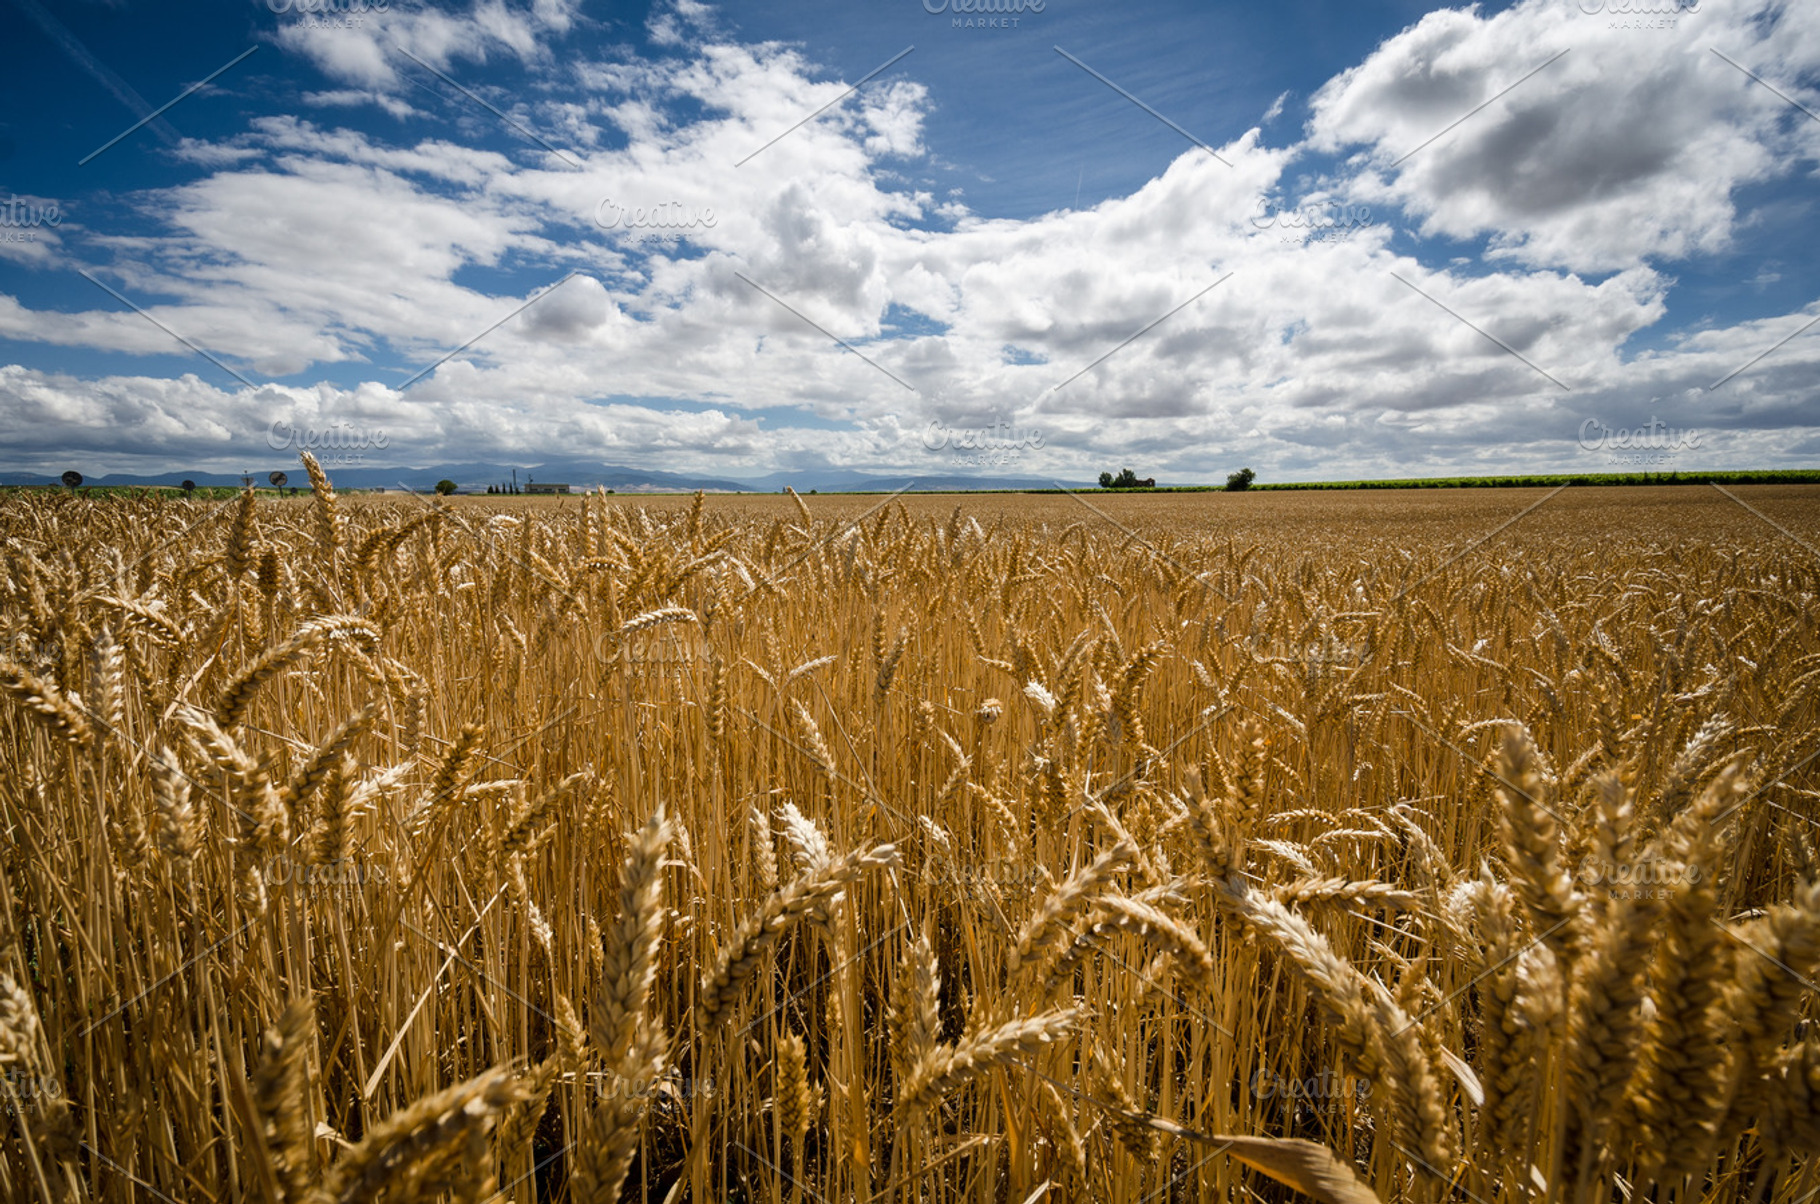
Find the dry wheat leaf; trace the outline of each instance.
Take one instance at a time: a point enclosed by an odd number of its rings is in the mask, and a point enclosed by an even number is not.
[[[1154,1116],[1147,1123],[1159,1131],[1221,1147],[1214,1152],[1227,1154],[1273,1179],[1327,1204],[1382,1204],[1378,1196],[1358,1177],[1354,1169],[1326,1146],[1305,1140],[1198,1133]]]

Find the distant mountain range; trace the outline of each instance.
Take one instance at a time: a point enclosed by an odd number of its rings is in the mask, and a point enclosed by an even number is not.
[[[601,486],[617,492],[684,492],[691,491],[773,493],[788,485],[800,491],[892,491],[909,485],[912,490],[933,492],[1008,489],[1089,488],[1088,482],[1046,477],[972,475],[956,473],[884,474],[848,470],[810,469],[742,479],[634,468],[580,460],[558,460],[516,470],[520,489],[532,480],[567,483],[576,492]],[[430,492],[438,480],[452,479],[463,492],[484,492],[489,485],[510,484],[514,468],[488,463],[443,464],[424,467],[387,467],[325,463],[324,467],[337,488],[357,490],[380,488]],[[240,485],[241,475],[199,472],[155,474],[110,474],[84,479],[87,486],[176,486],[187,479],[202,487]],[[273,469],[287,473],[290,486],[308,486],[302,464],[293,461],[282,464],[264,464],[251,469],[256,484],[264,488]],[[0,472],[0,485],[55,485],[58,473]]]

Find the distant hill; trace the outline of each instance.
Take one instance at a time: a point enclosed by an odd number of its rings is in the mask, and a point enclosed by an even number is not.
[[[1054,488],[1057,478],[972,475],[955,473],[905,474],[866,473],[854,470],[816,469],[776,473],[745,479],[644,469],[579,460],[557,460],[516,470],[520,488],[532,480],[567,483],[577,491],[601,486],[619,492],[780,492],[786,484],[800,491],[893,491],[908,485],[914,492]],[[473,462],[415,467],[324,464],[337,488],[356,490],[379,488],[431,491],[438,480],[450,479],[466,492],[512,481],[513,466]],[[240,473],[178,472],[154,474],[110,474],[86,477],[85,484],[100,487],[143,486],[178,486],[185,478],[202,487],[239,486]],[[270,471],[285,471],[292,486],[307,487],[307,478],[300,462],[276,460],[248,466],[256,484],[265,488]],[[55,485],[58,473],[0,472],[0,485]],[[1062,480],[1066,487],[1092,488],[1087,483]]]

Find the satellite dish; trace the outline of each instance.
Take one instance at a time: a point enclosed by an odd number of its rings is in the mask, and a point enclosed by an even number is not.
[[[70,470],[63,473],[60,477],[62,484],[72,489],[80,486],[83,481],[83,475],[74,470]]]
[[[181,482],[180,487],[186,494],[193,492],[196,486],[193,480],[186,479]]]
[[[286,485],[288,478],[284,472],[280,471],[275,471],[270,474],[268,479],[273,486],[281,489]]]

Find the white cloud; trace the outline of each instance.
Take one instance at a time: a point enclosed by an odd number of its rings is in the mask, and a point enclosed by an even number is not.
[[[1434,11],[1318,90],[1310,126],[1311,146],[1330,151],[1360,147],[1351,190],[1361,200],[1396,204],[1422,220],[1422,234],[1489,239],[1491,256],[1582,271],[1610,271],[1650,259],[1679,258],[1725,248],[1737,221],[1733,194],[1740,186],[1789,172],[1797,152],[1811,159],[1820,145],[1820,125],[1788,123],[1789,108],[1713,52],[1785,77],[1814,68],[1820,37],[1820,9],[1792,3],[1765,4],[1755,13],[1717,7],[1679,17],[1672,29],[1612,28],[1624,21],[1553,0],[1531,0],[1488,17],[1469,9]]]
[[[527,66],[543,62],[548,54],[540,38],[565,34],[574,22],[575,0],[538,0],[529,11],[508,7],[502,0],[472,0],[466,12],[443,11],[425,6],[361,12],[357,21],[311,21],[300,16],[281,22],[275,38],[280,46],[306,56],[327,75],[357,89],[392,90],[404,87],[399,68],[415,65],[388,53],[387,45],[395,46],[438,71],[448,71],[461,62],[485,64],[492,55],[505,52]]]
[[[1820,62],[1813,16],[1779,8],[1774,23],[1712,9],[1696,34],[1642,41],[1556,3],[1433,13],[1317,92],[1306,144],[1270,148],[1255,128],[1212,155],[1193,148],[1132,194],[1017,221],[976,216],[955,197],[900,187],[893,172],[925,154],[926,91],[907,82],[873,86],[767,146],[849,85],[818,75],[796,50],[715,40],[711,11],[687,2],[654,17],[686,54],[673,59],[568,65],[577,84],[535,111],[537,128],[571,130],[579,171],[539,153],[512,157],[433,138],[407,145],[291,117],[262,118],[231,144],[189,148],[198,179],[141,198],[157,236],[90,244],[115,256],[100,274],[172,331],[257,372],[363,374],[360,386],[222,387],[217,369],[193,360],[176,379],[121,375],[88,382],[13,366],[0,372],[0,438],[27,455],[75,447],[224,463],[261,444],[268,422],[387,424],[405,461],[570,454],[734,473],[809,462],[937,470],[919,436],[930,420],[979,427],[998,417],[1043,429],[1046,442],[1007,471],[1079,473],[1119,454],[1202,476],[1232,454],[1275,473],[1416,475],[1419,470],[1589,467],[1574,434],[1589,417],[1616,427],[1661,419],[1710,431],[1713,463],[1779,463],[1801,454],[1820,336],[1793,340],[1718,391],[1706,388],[1811,317],[1792,313],[1626,348],[1668,315],[1669,263],[1737,236],[1737,191],[1820,147],[1774,97],[1704,49],[1709,43],[1786,81]],[[415,11],[347,42],[283,35],[349,88],[319,95],[320,110],[396,94],[380,33],[434,63],[544,62],[571,9],[477,4],[462,16]],[[0,294],[0,335],[56,346],[188,355],[168,332],[97,293],[86,311],[34,310]],[[1256,219],[1302,165],[1321,152],[1353,156],[1285,202],[1369,203],[1374,222],[1315,232]],[[1399,210],[1420,222],[1417,235],[1488,239],[1486,263],[1393,237]],[[622,212],[714,213],[677,231],[599,224],[603,201]],[[1397,158],[1562,48],[1569,54],[1398,166]],[[777,428],[751,411],[791,406],[835,428]],[[408,373],[471,340],[473,345],[401,394]],[[695,407],[594,403],[623,397],[682,398]],[[580,273],[509,321],[500,321],[568,271]]]
[[[354,107],[371,104],[378,107],[398,120],[418,115],[418,110],[400,97],[378,90],[340,89],[305,93],[303,98],[306,103],[321,107]]]

